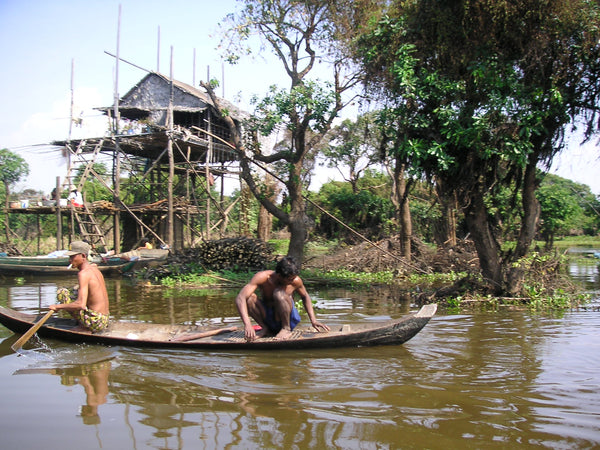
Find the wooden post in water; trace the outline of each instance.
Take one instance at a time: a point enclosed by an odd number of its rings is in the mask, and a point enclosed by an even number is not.
[[[170,76],[170,93],[167,122],[168,120],[168,143],[167,143],[169,167],[168,186],[168,227],[167,242],[170,249],[173,249],[174,241],[174,226],[173,222],[174,218],[173,203],[174,162],[172,133],[173,127],[173,98],[174,94],[173,73],[173,48],[171,45]]]
[[[210,108],[206,109],[208,118],[208,123],[207,125],[209,133],[208,136],[208,145],[207,152],[205,158],[205,184],[207,193],[206,210],[206,239],[210,241],[211,235],[210,210],[211,193],[210,190],[210,170],[209,163],[212,157],[212,149],[213,145],[212,132],[212,118]]]
[[[120,174],[121,166],[120,161],[119,134],[119,122],[120,118],[119,105],[118,80],[119,76],[120,42],[121,6],[119,5],[118,14],[117,43],[117,47],[115,63],[115,75],[114,98],[114,123],[113,130],[115,141],[115,153],[113,163],[113,172],[114,200],[116,209],[114,217],[113,237],[115,254],[121,252],[120,231],[120,213],[121,209],[120,188]]]
[[[62,219],[60,202],[61,194],[60,177],[57,176],[56,179],[55,193],[55,197],[56,205],[55,203],[56,213],[57,224],[56,243],[56,250],[60,250],[62,247]]]

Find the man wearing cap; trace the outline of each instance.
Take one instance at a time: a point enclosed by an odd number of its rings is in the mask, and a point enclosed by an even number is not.
[[[84,327],[93,332],[101,331],[108,326],[109,318],[109,302],[104,277],[96,265],[89,262],[90,245],[83,241],[73,241],[70,246],[70,250],[66,253],[72,266],[79,270],[78,275],[79,284],[76,300],[71,297],[68,290],[64,288],[59,289],[57,295],[61,303],[50,305],[49,310],[67,310]]]

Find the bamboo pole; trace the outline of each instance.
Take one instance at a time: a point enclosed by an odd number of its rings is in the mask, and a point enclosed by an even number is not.
[[[168,119],[168,146],[167,144],[168,152],[169,167],[168,186],[168,224],[167,241],[170,248],[172,249],[174,245],[174,226],[173,222],[174,218],[173,209],[173,193],[174,171],[173,138],[172,140],[173,124],[173,98],[174,94],[173,73],[173,48],[171,45],[170,76],[170,92],[167,121]]]
[[[207,188],[208,194],[206,201],[206,239],[210,241],[210,200],[210,185],[209,181],[210,171],[209,163],[212,156],[212,151],[213,141],[211,136],[209,134],[208,139],[208,146],[206,155],[205,160],[205,177]],[[208,117],[208,131],[212,134],[212,123],[210,109],[207,109]]]
[[[55,193],[56,209],[57,228],[56,241],[56,250],[62,249],[62,219],[60,201],[61,194],[60,177],[57,176],[56,179]]]
[[[119,131],[119,122],[120,118],[118,85],[119,77],[120,43],[121,11],[121,6],[119,3],[118,14],[117,41],[116,46],[115,72],[114,91],[114,125],[113,129],[115,140],[115,152],[113,162],[113,174],[114,198],[114,203],[118,208],[114,215],[113,221],[114,225],[113,230],[113,235],[114,249],[115,253],[119,253],[121,249],[120,222],[120,209],[121,204],[120,197],[120,173],[121,167],[120,162]]]

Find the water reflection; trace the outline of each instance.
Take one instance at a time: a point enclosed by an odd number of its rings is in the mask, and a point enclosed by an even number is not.
[[[579,256],[579,258],[570,262],[568,268],[568,273],[574,280],[583,284],[586,289],[591,291],[600,289],[600,272],[599,268],[600,260],[593,256],[600,251],[599,249],[584,247],[579,248],[569,248],[568,253]]]
[[[586,311],[534,314],[526,310],[507,310],[450,315],[442,310],[419,335],[403,346],[280,352],[223,352],[113,348],[68,345],[48,340],[34,342],[35,349],[16,357],[9,349],[12,336],[0,343],[0,369],[11,376],[0,375],[4,408],[0,410],[0,423],[4,424],[3,438],[29,448],[60,448],[73,441],[90,443],[89,430],[84,421],[94,422],[102,436],[98,448],[441,448],[596,448],[600,443],[600,316],[597,312]],[[114,316],[122,319],[172,323],[237,320],[232,293],[177,291],[168,296],[158,289],[134,287],[126,280],[109,280],[109,291],[115,298]],[[401,297],[375,288],[365,292],[338,290],[314,292],[319,316],[327,324],[354,322],[401,316],[413,307]],[[1,302],[34,312],[53,301],[55,282],[41,281],[20,286],[0,284]],[[52,425],[56,442],[48,446],[49,433],[23,435],[10,426],[15,413],[28,417],[31,423],[44,423],[52,413],[38,403],[43,394],[58,411]],[[12,377],[19,370],[53,369],[31,377]]]
[[[29,366],[15,371],[13,375],[22,375],[45,374],[60,376],[60,384],[64,386],[74,386],[78,385],[83,388],[85,396],[85,403],[80,406],[77,415],[82,418],[82,423],[88,425],[96,425],[101,422],[98,407],[106,403],[109,392],[109,375],[111,371],[113,355],[112,351],[103,348],[83,347],[83,349],[58,353],[42,349],[42,353],[29,350],[22,354],[28,359],[33,360]]]

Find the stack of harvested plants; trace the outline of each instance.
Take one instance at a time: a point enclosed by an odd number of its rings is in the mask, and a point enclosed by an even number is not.
[[[274,260],[273,254],[273,250],[270,245],[261,240],[244,237],[236,237],[209,241],[205,241],[198,248],[187,250],[193,253],[196,261],[208,269],[213,270],[235,269],[236,270],[260,270],[265,269],[268,263]]]
[[[143,278],[160,278],[171,275],[202,271],[218,270],[252,271],[265,270],[269,264],[275,260],[271,246],[261,240],[241,237],[222,239],[202,242],[198,247],[172,253],[169,257],[166,264],[155,268],[144,269]]]
[[[0,243],[0,253],[6,253],[6,256],[23,256],[21,252],[15,245],[8,243]]]

